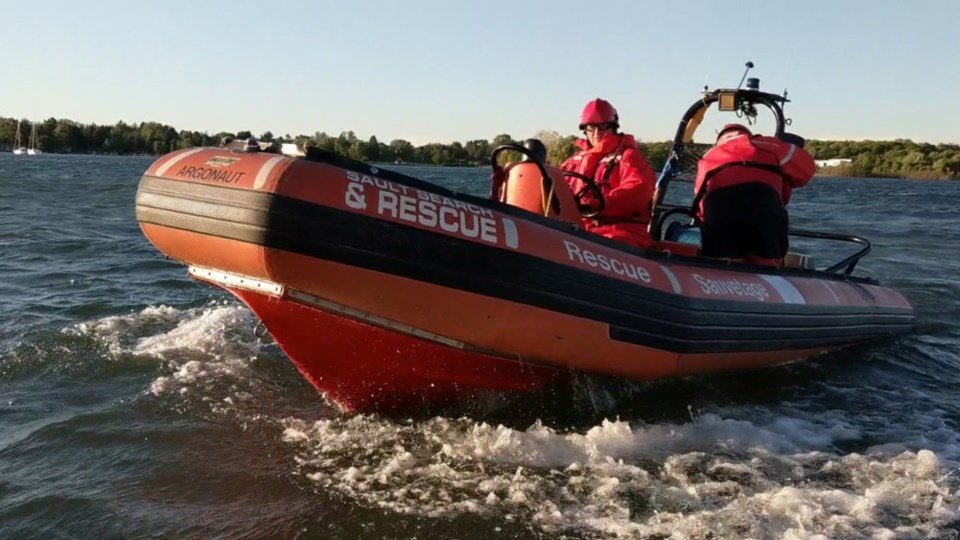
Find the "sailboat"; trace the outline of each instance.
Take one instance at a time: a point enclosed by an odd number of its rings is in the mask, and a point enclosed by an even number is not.
[[[32,125],[30,137],[27,150],[26,150],[28,155],[37,155],[43,153],[37,146],[36,123],[35,121]]]
[[[19,119],[17,122],[17,129],[14,142],[13,149],[13,154],[18,155],[22,155],[27,153],[27,149],[22,145],[22,140],[20,126],[21,123]]]

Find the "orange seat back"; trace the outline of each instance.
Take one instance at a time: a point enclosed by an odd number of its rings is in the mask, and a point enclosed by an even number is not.
[[[501,190],[501,201],[541,215],[572,223],[580,223],[580,214],[571,192],[561,171],[554,167],[546,166],[549,177],[544,179],[536,164],[532,162],[513,162],[505,166],[506,178]]]

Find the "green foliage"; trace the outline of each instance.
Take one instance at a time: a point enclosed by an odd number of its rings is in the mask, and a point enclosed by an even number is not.
[[[473,140],[465,142],[464,149],[468,161],[478,163],[482,163],[489,158],[492,148],[491,142],[486,140]]]
[[[121,121],[111,126],[78,123],[67,119],[50,118],[37,123],[38,146],[48,153],[163,154],[177,149],[199,146],[217,146],[223,138],[244,139],[253,136],[251,131],[221,132],[211,136],[204,132],[181,130],[156,122],[126,123]],[[849,164],[820,172],[840,176],[960,179],[960,145],[919,143],[904,139],[879,141],[808,141],[806,148],[818,160],[843,158],[852,160]],[[357,160],[396,163],[418,163],[440,165],[488,165],[492,150],[501,145],[521,143],[508,134],[499,134],[490,141],[479,139],[447,144],[435,143],[417,146],[403,139],[396,139],[387,144],[381,143],[375,135],[363,141],[351,130],[334,137],[322,132],[306,135],[275,137],[269,130],[259,136],[265,142],[279,139],[338,153]],[[559,165],[575,152],[575,136],[565,136],[555,131],[538,131],[535,136],[547,147],[548,164]],[[671,149],[671,141],[637,143],[655,170],[661,169]],[[0,117],[0,149],[11,150],[16,133],[17,119]],[[502,163],[521,159],[520,153],[503,152],[498,160]],[[31,121],[21,120],[21,136],[26,139],[32,127]]]
[[[851,159],[852,163],[847,166],[829,169],[823,172],[838,176],[918,178],[953,179],[960,178],[960,145],[952,144],[940,144],[918,143],[905,139],[897,139],[892,141],[808,141],[806,148],[817,160],[840,159]]]
[[[672,141],[662,141],[660,142],[653,142],[649,143],[643,142],[638,143],[638,146],[645,156],[656,173],[661,171],[669,156],[672,149]]]
[[[556,166],[560,165],[576,151],[574,144],[576,137],[572,136],[565,137],[558,132],[541,130],[536,133],[534,138],[539,139],[543,143],[547,150],[547,163]]]
[[[517,145],[521,145],[522,143],[513,139],[511,135],[507,134],[499,134],[492,139],[491,146],[491,152],[501,146],[510,144]],[[518,152],[511,150],[504,150],[497,157],[497,162],[501,165],[511,162],[520,161],[523,156]]]
[[[154,122],[144,122],[137,124],[128,124],[122,121],[112,126],[102,126],[94,124],[80,124],[67,119],[50,118],[36,124],[38,147],[45,152],[60,153],[162,154],[180,148],[198,146],[217,145],[221,135],[213,136],[198,132],[178,131],[170,126]],[[10,118],[0,118],[0,148],[10,149],[14,142],[17,120]],[[25,140],[33,126],[29,120],[21,120],[21,135]]]
[[[410,142],[400,139],[396,139],[391,141],[387,149],[388,155],[392,155],[394,161],[407,162],[411,162],[414,158],[415,148]]]

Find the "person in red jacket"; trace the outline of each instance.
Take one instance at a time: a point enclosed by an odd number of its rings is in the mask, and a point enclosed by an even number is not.
[[[788,216],[785,207],[790,200],[792,189],[806,185],[816,171],[813,157],[802,148],[804,142],[799,137],[791,136],[798,144],[766,136],[752,135],[748,128],[739,124],[727,124],[718,134],[716,145],[699,160],[695,185],[695,204],[698,208],[702,235],[701,256],[728,258],[759,264],[780,265],[788,249]]]
[[[578,151],[561,165],[561,170],[576,172],[593,179],[601,189],[605,203],[601,213],[593,218],[584,218],[581,223],[585,230],[639,247],[649,247],[651,240],[647,228],[650,220],[651,204],[656,182],[656,175],[637,145],[635,138],[631,135],[618,132],[619,120],[617,112],[609,102],[599,98],[589,102],[582,111],[579,127],[587,138],[575,141]],[[583,181],[569,175],[568,180],[574,193],[582,189]],[[588,204],[594,204],[588,193],[584,202]]]

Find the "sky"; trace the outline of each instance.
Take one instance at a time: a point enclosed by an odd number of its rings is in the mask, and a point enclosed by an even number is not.
[[[912,139],[916,141],[960,143],[960,0],[658,1],[565,1],[304,0],[264,1],[176,0],[0,1],[0,33],[5,51],[0,57],[0,116],[31,119],[66,118],[84,123],[156,121],[188,130],[292,134],[355,132],[359,138],[404,139],[419,144],[488,139],[504,133],[521,140],[543,130],[575,135],[582,106],[596,96],[609,100],[619,111],[622,129],[648,142],[672,139],[681,116],[705,87],[736,87],[749,60],[763,90],[789,93],[790,130],[811,139]]]

